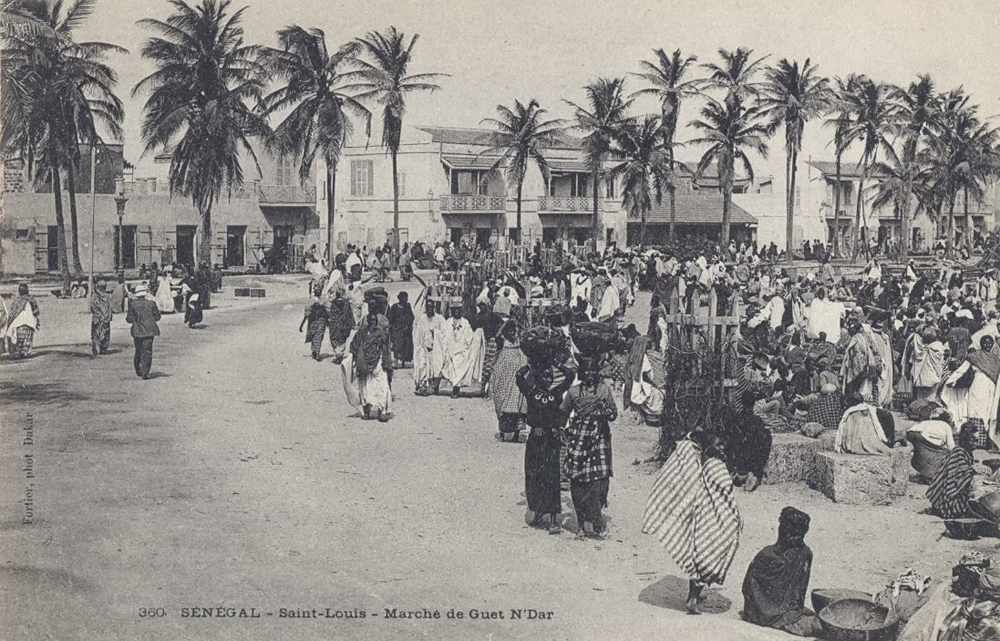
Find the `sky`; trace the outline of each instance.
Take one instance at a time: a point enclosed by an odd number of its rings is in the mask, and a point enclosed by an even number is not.
[[[996,47],[1000,9],[994,2],[965,0],[807,0],[789,1],[703,0],[587,2],[580,0],[407,0],[318,1],[314,0],[233,0],[232,9],[249,6],[244,18],[247,42],[276,46],[275,30],[292,23],[324,30],[332,48],[368,32],[394,26],[408,34],[420,34],[411,73],[436,72],[451,74],[440,81],[442,91],[411,97],[405,124],[475,127],[499,105],[536,98],[553,118],[568,118],[572,111],[562,100],[583,101],[583,85],[601,76],[626,76],[629,89],[641,89],[642,80],[628,74],[639,70],[638,60],[651,59],[653,48],[679,49],[703,62],[718,60],[718,48],[750,47],[770,60],[811,58],[824,76],[842,76],[855,71],[895,84],[908,84],[919,73],[930,73],[941,91],[963,85],[986,117],[1000,113],[1000,48]],[[172,7],[166,0],[98,0],[95,12],[79,33],[79,39],[112,42],[130,49],[130,55],[116,56],[109,61],[120,72],[120,95],[126,102],[126,159],[139,165],[135,175],[141,177],[152,156],[142,157],[139,127],[144,96],[130,98],[132,87],[153,69],[139,54],[148,32],[135,24],[144,17],[166,18]],[[807,125],[802,158],[830,158],[829,131],[817,121]],[[769,159],[754,159],[757,176],[783,173],[783,137],[772,138]],[[691,101],[682,107],[681,124],[697,117],[698,105]],[[659,111],[654,99],[637,101],[635,114]],[[697,148],[680,151],[682,158],[697,159]],[[679,140],[695,137],[687,128],[679,133]]]

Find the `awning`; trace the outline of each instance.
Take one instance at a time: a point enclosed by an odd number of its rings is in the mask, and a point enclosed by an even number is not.
[[[441,160],[446,166],[454,170],[490,170],[500,157],[495,155],[459,154],[441,154]]]
[[[591,169],[582,160],[574,159],[547,159],[546,160],[551,173],[581,173],[592,174]]]

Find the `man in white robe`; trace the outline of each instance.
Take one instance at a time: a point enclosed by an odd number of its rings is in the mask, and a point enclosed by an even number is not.
[[[841,321],[846,311],[843,303],[828,300],[824,289],[820,288],[810,304],[808,314],[808,331],[809,337],[815,339],[822,333],[826,334],[827,340],[835,344],[839,343],[841,336]]]
[[[912,393],[914,400],[920,400],[933,397],[936,393],[944,372],[946,346],[939,340],[933,328],[926,328],[922,334],[913,333],[905,344],[901,363],[902,367],[901,380],[898,390],[903,393]]]
[[[993,354],[993,338],[988,336],[981,339],[982,349],[970,351],[966,359],[959,368],[949,376],[941,390],[941,399],[957,427],[968,421],[977,422],[977,447],[986,449],[988,438],[998,443],[997,426],[997,410],[1000,403],[1000,387],[997,382],[1000,377],[1000,359]]]
[[[477,386],[481,382],[485,352],[485,341],[481,330],[473,330],[468,320],[463,318],[461,305],[457,305],[451,308],[451,318],[446,321],[445,342],[445,357],[442,372],[442,378],[448,380],[452,386],[451,396],[457,399],[461,387]]]
[[[605,289],[597,316],[598,321],[604,323],[611,321],[615,318],[620,306],[620,300],[618,291],[613,283]]]
[[[436,312],[435,303],[431,301],[427,301],[424,315],[420,315],[414,326],[414,364],[413,375],[417,395],[426,396],[436,393],[439,387],[446,354],[446,335],[448,331],[446,320]]]

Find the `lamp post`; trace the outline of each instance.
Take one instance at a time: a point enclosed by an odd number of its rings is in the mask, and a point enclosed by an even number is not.
[[[123,272],[124,268],[122,260],[123,254],[123,218],[125,214],[125,206],[129,199],[123,193],[119,193],[115,198],[117,213],[119,219],[118,234],[117,268]]]

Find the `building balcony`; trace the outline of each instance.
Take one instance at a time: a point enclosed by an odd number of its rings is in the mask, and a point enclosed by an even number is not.
[[[317,191],[316,186],[283,185],[258,185],[258,198],[260,206],[315,206]]]
[[[442,213],[458,213],[495,214],[505,212],[507,198],[504,194],[499,196],[493,195],[450,194],[440,196],[440,206]]]
[[[577,213],[582,214],[593,212],[593,201],[591,197],[559,196],[540,196],[538,199],[538,213]]]

